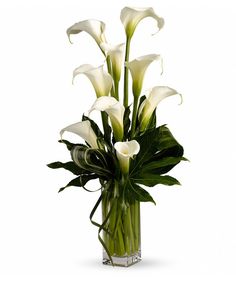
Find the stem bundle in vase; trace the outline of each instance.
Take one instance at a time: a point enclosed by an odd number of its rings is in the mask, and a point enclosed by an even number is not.
[[[81,74],[86,75],[94,87],[97,98],[88,112],[88,116],[83,115],[81,121],[70,125],[60,131],[61,138],[59,142],[64,144],[70,152],[71,160],[67,162],[54,162],[47,165],[54,169],[63,168],[73,173],[76,177],[58,191],[60,192],[71,186],[80,187],[90,192],[85,186],[91,180],[98,179],[101,185],[99,197],[90,214],[90,220],[98,229],[98,238],[103,247],[103,263],[122,266],[129,266],[141,260],[140,202],[155,202],[147,190],[142,187],[152,187],[159,184],[171,186],[180,184],[177,179],[166,174],[175,166],[183,160],[183,147],[177,142],[166,125],[157,125],[156,108],[163,99],[175,95],[181,95],[174,89],[167,86],[153,86],[146,95],[142,95],[143,82],[146,70],[153,61],[159,61],[162,68],[162,57],[158,54],[149,54],[130,60],[133,35],[137,26],[142,19],[150,17],[155,20],[159,31],[163,28],[164,20],[156,14],[152,8],[136,8],[124,7],[121,12],[121,20],[124,26],[126,38],[126,42],[114,46],[107,42],[105,34],[105,24],[97,20],[88,20],[77,22],[66,31],[71,42],[71,35],[87,32],[96,42],[105,58],[106,64],[98,67],[87,64],[81,65],[73,71],[73,78]],[[66,131],[77,135],[84,139],[85,143],[73,143],[63,138]],[[90,118],[93,111],[100,111],[103,129],[99,128],[95,121]],[[100,205],[102,209],[102,223],[94,221],[94,215]],[[132,94],[129,94],[129,75],[132,80]],[[120,82],[122,70],[124,70],[123,88]],[[122,96],[120,90],[125,90]]]

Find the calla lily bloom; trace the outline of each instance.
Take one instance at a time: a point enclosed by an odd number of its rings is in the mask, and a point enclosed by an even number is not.
[[[135,157],[133,156],[139,153],[140,147],[139,143],[135,140],[130,140],[132,141],[122,142],[116,142],[114,146],[115,150],[116,150],[116,154],[119,161],[120,166],[123,173],[126,174],[129,172],[129,168],[130,158],[131,158]]]
[[[147,127],[150,119],[158,104],[164,99],[170,96],[179,94],[181,97],[181,104],[182,102],[182,95],[180,94],[175,90],[166,86],[157,86],[153,88],[152,88],[149,94],[140,106],[139,111],[139,118],[141,126],[140,127],[142,132]]]
[[[125,45],[124,43],[117,45],[111,45],[107,43],[102,43],[100,46],[103,51],[104,51],[107,57],[108,55],[110,59],[112,64],[112,68],[113,76],[115,81],[119,81],[120,80],[122,64],[123,63],[124,45]]]
[[[135,59],[129,62],[127,62],[125,63],[126,67],[130,70],[133,82],[133,93],[136,98],[139,97],[140,93],[141,93],[143,81],[146,70],[151,63],[155,60],[161,60],[161,56],[156,54],[150,54],[148,55],[142,56]],[[161,62],[161,69],[162,67],[162,60]]]
[[[68,126],[60,131],[61,139],[64,132],[70,132],[78,135],[82,138],[93,148],[97,149],[98,147],[97,141],[97,137],[92,128],[91,125],[90,121],[86,120],[86,121],[79,122]]]
[[[164,23],[164,19],[158,16],[151,7],[145,8],[136,8],[126,7],[121,10],[121,13],[120,18],[124,26],[126,32],[127,38],[131,38],[133,35],[136,28],[136,27],[141,20],[147,17],[151,17],[155,19],[159,30],[163,27]]]
[[[112,88],[113,80],[110,74],[103,70],[103,66],[95,67],[89,64],[83,64],[74,70],[73,75],[73,80],[77,75],[82,74],[86,75],[93,85],[97,97],[106,96],[108,96],[111,89]]]
[[[108,115],[110,119],[114,134],[116,141],[121,141],[123,138],[124,131],[123,127],[123,123],[124,113],[125,109],[123,105],[113,97],[110,97],[104,96],[99,98],[98,98],[93,105],[89,112],[89,115],[92,111],[96,110],[101,111],[105,111]]]
[[[76,23],[69,28],[67,30],[67,34],[70,42],[72,43],[70,38],[71,34],[77,34],[84,31],[91,35],[99,46],[100,48],[100,44],[103,42],[106,42],[104,31],[105,31],[105,24],[104,22],[92,19],[88,20],[86,20]]]

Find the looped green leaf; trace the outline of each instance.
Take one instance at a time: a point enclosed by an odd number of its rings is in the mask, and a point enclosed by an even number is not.
[[[110,209],[107,215],[103,221],[102,224],[100,224],[93,220],[93,217],[103,198],[104,193],[109,189],[113,181],[111,180],[104,185],[104,188],[101,194],[93,208],[90,214],[90,220],[92,224],[98,227],[99,227],[98,234],[98,238],[103,247],[107,254],[113,266],[113,261],[110,253],[108,248],[100,235],[101,231],[104,231],[109,234],[111,233],[105,228],[105,226],[110,217],[113,207],[113,203],[112,201]]]
[[[104,151],[98,149],[84,148],[86,147],[76,146],[71,150],[71,155],[72,159],[79,167],[92,173],[94,173],[100,176],[102,176],[108,179],[112,178],[113,175],[112,170],[113,166],[111,157]]]
[[[87,175],[82,175],[72,180],[65,186],[61,188],[60,188],[58,192],[60,192],[64,190],[66,188],[72,186],[82,187],[86,190],[89,191],[83,186],[85,186],[87,182],[93,179],[97,179],[98,177],[98,175],[94,174],[91,174]]]

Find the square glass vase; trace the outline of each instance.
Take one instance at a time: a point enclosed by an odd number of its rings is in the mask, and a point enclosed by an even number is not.
[[[103,264],[107,265],[120,266],[127,267],[132,265],[141,261],[141,240],[140,217],[140,202],[135,200],[130,203],[125,203],[117,197],[112,197],[110,193],[103,194],[102,205],[102,216],[104,225],[103,232],[102,243],[103,241]]]

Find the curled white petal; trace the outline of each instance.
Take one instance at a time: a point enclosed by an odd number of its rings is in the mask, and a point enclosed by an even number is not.
[[[131,38],[132,37],[138,23],[143,19],[147,17],[151,17],[156,20],[159,31],[164,25],[164,19],[158,16],[155,12],[152,7],[140,8],[130,7],[126,7],[121,10],[121,12],[120,19],[124,26],[126,33],[127,37]]]
[[[88,19],[90,20],[79,21],[81,22],[76,23],[69,28],[67,30],[67,34],[70,41],[71,43],[71,37],[70,39],[71,34],[77,34],[84,31],[91,35],[97,43],[99,46],[102,42],[106,42],[104,31],[105,31],[105,23],[101,21],[93,19]]]
[[[107,43],[102,43],[100,46],[103,51],[105,52],[106,56],[109,56],[112,64],[112,69],[114,77],[115,80],[118,81],[120,80],[121,70],[123,65],[124,49],[124,43],[116,45],[112,45]]]
[[[89,64],[83,64],[74,70],[73,75],[73,80],[77,75],[82,74],[86,75],[93,85],[97,97],[103,96],[107,96],[112,88],[113,80],[110,74],[105,71],[104,72],[103,66],[95,67]]]
[[[130,140],[132,141],[124,142],[119,142],[115,143],[114,148],[115,148],[117,157],[119,161],[120,166],[123,172],[124,173],[128,173],[129,169],[129,165],[130,159],[134,157],[134,155],[137,155],[140,149],[140,147],[139,143],[135,140]]]
[[[125,64],[126,66],[130,71],[132,77],[133,83],[133,92],[135,96],[139,96],[141,92],[142,88],[143,81],[145,74],[146,71],[148,67],[152,62],[156,60],[160,60],[161,62],[161,68],[162,66],[162,60],[160,55],[154,54],[150,54],[148,55],[142,56],[135,59],[129,62],[126,62]]]
[[[149,94],[140,106],[139,110],[139,114],[138,114],[141,126],[141,130],[144,130],[148,124],[150,118],[153,112],[161,101],[166,98],[173,95],[180,95],[181,99],[181,103],[182,101],[182,95],[178,93],[175,89],[165,86],[156,86],[151,89]]]
[[[84,121],[72,124],[62,129],[60,132],[61,139],[62,139],[62,135],[67,131],[78,135],[82,138],[93,148],[98,148],[97,139],[97,137],[92,128],[91,125],[90,121],[86,120],[87,121]]]
[[[92,111],[96,110],[101,111],[105,111],[108,115],[110,119],[116,140],[122,140],[123,136],[123,121],[124,113],[125,109],[123,105],[113,97],[104,96],[99,98],[94,102],[94,103],[89,112],[91,113]]]

